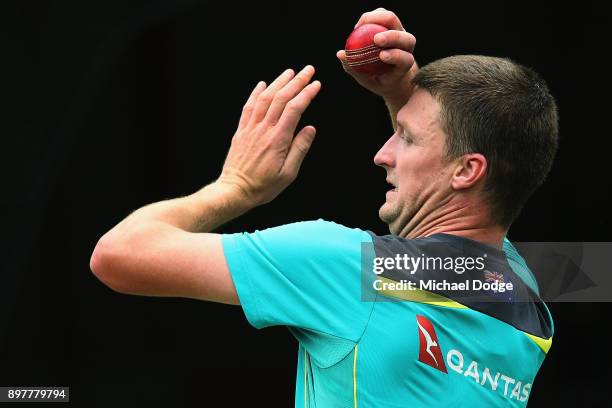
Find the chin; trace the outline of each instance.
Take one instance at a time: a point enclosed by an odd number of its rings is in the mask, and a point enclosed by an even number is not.
[[[388,208],[388,203],[384,203],[379,210],[379,218],[391,228],[391,224],[396,218],[392,209]]]

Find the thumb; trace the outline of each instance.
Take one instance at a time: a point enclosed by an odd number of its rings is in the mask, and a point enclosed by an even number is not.
[[[313,126],[306,126],[296,135],[292,143],[283,166],[283,172],[291,176],[292,180],[296,177],[299,171],[301,165],[315,138],[316,130]]]

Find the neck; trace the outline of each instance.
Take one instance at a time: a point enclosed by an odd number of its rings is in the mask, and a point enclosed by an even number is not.
[[[503,249],[503,240],[507,232],[505,228],[490,222],[488,208],[482,204],[476,204],[476,200],[462,199],[455,197],[450,197],[439,202],[437,206],[427,205],[422,206],[406,225],[402,228],[398,235],[410,239],[429,236],[438,233],[445,233],[467,238],[494,246]]]

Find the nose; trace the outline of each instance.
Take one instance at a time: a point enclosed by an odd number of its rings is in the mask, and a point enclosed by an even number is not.
[[[384,167],[395,167],[395,154],[396,138],[396,134],[394,134],[385,143],[376,154],[374,157],[374,163],[379,166]]]

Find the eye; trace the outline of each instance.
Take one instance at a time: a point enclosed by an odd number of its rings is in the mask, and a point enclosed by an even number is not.
[[[403,131],[400,135],[400,136],[404,141],[408,143],[412,143],[412,138],[409,136],[404,132]]]

